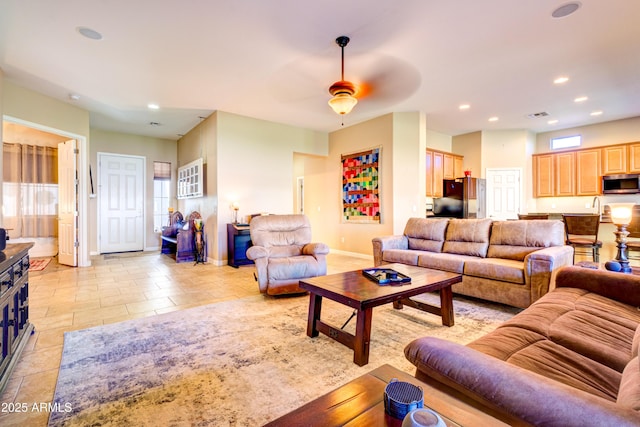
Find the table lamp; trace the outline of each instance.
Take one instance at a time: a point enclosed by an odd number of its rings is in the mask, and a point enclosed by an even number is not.
[[[234,214],[233,223],[236,224],[238,223],[238,219],[239,203],[237,202],[233,202],[232,205],[232,209],[234,210]]]
[[[608,270],[617,271],[624,273],[631,273],[632,269],[629,265],[629,261],[627,257],[627,251],[626,238],[630,233],[625,229],[631,222],[634,203],[610,203],[611,215],[612,222],[616,225],[617,229],[614,233],[616,236],[617,252],[615,260],[606,263],[605,266]]]

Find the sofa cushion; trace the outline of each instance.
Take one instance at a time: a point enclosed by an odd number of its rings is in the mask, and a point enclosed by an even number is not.
[[[637,411],[640,411],[640,359],[635,356],[627,365],[623,372],[620,387],[618,394],[617,403],[623,406],[631,408]]]
[[[552,220],[520,220],[516,221],[493,221],[487,257],[496,258],[504,258],[522,261],[527,254],[542,248],[554,246],[560,246],[564,244],[564,226],[562,221]]]
[[[443,246],[443,252],[482,257],[486,257],[489,243],[489,237],[492,219],[450,219],[446,231],[446,239]]]
[[[565,384],[611,401],[615,401],[618,393],[618,389],[622,375],[620,372],[556,343],[535,332],[511,326],[503,326],[467,345],[472,348],[528,370]]]
[[[543,297],[526,310],[504,323],[501,327],[513,327],[534,332],[556,343],[620,372],[631,357],[631,348],[634,334],[639,320],[637,310],[633,307],[619,303],[581,289],[569,288],[558,288]]]
[[[463,273],[467,276],[478,277],[513,283],[520,285],[525,285],[524,267],[523,262],[506,259],[490,258],[476,258],[468,260],[465,264]]]
[[[382,257],[382,261],[385,263],[401,263],[411,265],[417,265],[418,257],[421,252],[417,250],[403,249],[388,249],[383,252]]]
[[[449,220],[448,218],[436,218],[432,219],[422,218],[409,218],[405,227],[404,234],[408,239],[408,249],[424,250],[434,252],[441,252],[445,238],[445,234]]]
[[[443,253],[423,252],[418,257],[417,265],[421,267],[431,268],[441,270],[462,274],[464,269],[465,262],[478,258],[462,255],[454,255]]]
[[[634,357],[638,356],[639,349],[640,343],[640,327],[639,325],[635,332],[632,343],[632,352],[631,356]]]

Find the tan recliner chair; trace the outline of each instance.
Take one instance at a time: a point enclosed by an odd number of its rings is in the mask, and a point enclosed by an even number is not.
[[[260,292],[271,295],[297,293],[306,292],[297,286],[300,279],[318,276],[326,274],[326,256],[329,252],[328,246],[323,243],[311,243],[311,229],[309,219],[304,215],[269,215],[254,217],[250,223],[250,233],[253,246],[247,250],[246,256],[255,262],[256,272],[256,279],[259,285]]]

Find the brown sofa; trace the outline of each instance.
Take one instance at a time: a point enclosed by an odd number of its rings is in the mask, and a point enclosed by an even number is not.
[[[640,276],[572,266],[563,268],[557,273],[555,289],[492,332],[466,346],[431,337],[416,339],[405,348],[405,355],[416,367],[416,377],[477,406],[512,425],[555,426],[640,426],[640,364],[638,356],[640,341]]]
[[[559,268],[573,263],[573,248],[565,245],[564,227],[562,221],[548,220],[493,221],[488,219],[409,218],[403,235],[379,237],[372,240],[375,266],[387,263],[403,263],[464,274],[462,282],[453,286],[453,292],[519,307],[525,308],[548,292],[554,275]]]

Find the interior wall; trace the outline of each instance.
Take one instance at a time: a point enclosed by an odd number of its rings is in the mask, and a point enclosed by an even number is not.
[[[452,136],[428,129],[425,128],[426,138],[426,147],[437,150],[442,151],[448,152],[452,152],[452,144],[453,140]]]
[[[550,152],[550,142],[551,138],[576,135],[582,135],[582,148],[588,148],[592,147],[640,141],[640,117],[635,117],[585,126],[577,127],[554,131],[539,133],[536,136],[536,153]]]
[[[393,113],[392,187],[393,219],[393,234],[402,234],[406,225],[408,217],[424,217],[426,206],[426,161],[425,157],[426,143],[426,118],[423,113],[413,112]]]
[[[177,173],[177,168],[200,158],[203,158],[204,186],[204,197],[198,198],[177,200],[177,208],[186,219],[194,211],[198,211],[203,219],[207,258],[213,259],[217,256],[218,238],[217,228],[218,208],[218,199],[217,188],[218,184],[217,163],[217,124],[218,118],[217,113],[213,113],[185,135],[178,142],[177,159],[177,166],[173,172]]]
[[[2,107],[0,114],[5,118],[17,122],[30,125],[39,129],[68,136],[79,140],[80,152],[78,158],[79,190],[79,227],[78,231],[79,249],[78,266],[90,266],[89,221],[90,214],[88,206],[89,190],[87,185],[89,176],[88,171],[90,140],[90,125],[89,112],[69,104],[26,89],[2,79]],[[0,169],[0,180],[2,175]]]
[[[294,192],[291,182],[294,172],[294,153],[326,156],[328,152],[328,134],[247,117],[221,111],[217,111],[205,121],[203,141],[207,155],[207,197],[185,201],[185,206],[197,206],[205,219],[205,236],[209,256],[214,263],[225,264],[227,257],[226,225],[233,221],[232,203],[237,202],[240,207],[238,214],[239,219],[255,213],[288,214],[294,213]],[[195,134],[199,130],[195,128],[180,141],[178,155],[180,164],[187,163],[199,155],[199,149],[193,147],[198,144]],[[215,161],[210,160],[215,155]]]
[[[153,178],[154,172],[153,161],[170,162],[172,166],[172,176],[170,188],[172,189],[172,200],[175,201],[177,150],[177,143],[173,140],[126,134],[92,128],[91,133],[90,166],[92,171],[94,191],[97,197],[90,198],[89,205],[89,227],[91,252],[95,254],[99,253],[99,247],[98,234],[99,230],[98,215],[99,198],[101,197],[97,158],[98,152],[124,155],[141,156],[145,157],[146,164],[145,189],[145,235],[144,250],[157,250],[161,247],[160,235],[154,232],[153,206],[154,183]],[[175,206],[175,202],[170,202],[170,206]]]
[[[483,178],[485,175],[482,165],[482,132],[479,131],[455,136],[452,139],[452,147],[451,152],[464,156],[463,163],[463,170],[471,170],[473,177],[479,178]]]
[[[393,210],[393,114],[388,114],[383,116],[330,133],[329,138],[329,155],[321,174],[316,175],[316,180],[322,180],[314,184],[320,191],[307,196],[317,213],[322,215],[324,221],[317,223],[316,228],[324,243],[335,249],[349,252],[372,255],[371,241],[373,237],[393,234],[394,221]],[[381,147],[380,183],[381,224],[358,224],[342,223],[342,182],[341,155],[376,147]]]

